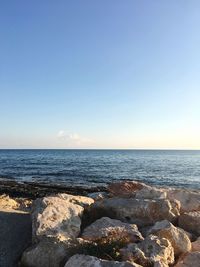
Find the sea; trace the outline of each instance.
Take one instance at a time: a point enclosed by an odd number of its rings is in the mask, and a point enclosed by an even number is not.
[[[200,151],[194,150],[82,150],[74,149],[44,150],[40,149],[8,150],[2,149],[0,152],[0,178],[15,180],[21,182],[32,182],[56,185],[73,186],[90,186],[88,187],[104,186],[113,181],[130,180],[136,180],[148,183],[153,185],[183,187],[196,189],[200,189]]]

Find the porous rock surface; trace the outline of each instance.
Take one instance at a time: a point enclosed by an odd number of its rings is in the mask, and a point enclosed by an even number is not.
[[[86,255],[77,254],[73,256],[72,256],[67,262],[64,267],[142,267],[142,266],[135,263],[126,262],[110,261],[100,259],[92,256]]]
[[[32,219],[33,241],[40,240],[44,237],[55,237],[60,240],[65,240],[71,238],[75,238],[79,235],[80,231],[81,221],[81,217],[83,213],[85,203],[87,206],[94,201],[88,198],[82,197],[76,197],[65,194],[61,194],[60,196],[54,196],[46,197],[36,200],[33,204]]]
[[[151,234],[156,235],[161,238],[165,238],[169,240],[171,243],[174,249],[175,256],[177,256],[181,254],[181,253],[185,253],[191,250],[191,242],[184,230],[181,229],[174,226],[173,224],[166,220],[162,220],[164,221],[157,222],[148,232],[148,234]]]
[[[125,248],[121,249],[121,253],[123,261],[124,260],[133,261],[145,267],[158,265],[160,261],[161,265],[160,266],[168,266],[168,264],[173,264],[174,262],[174,250],[171,244],[167,239],[158,237],[153,235],[150,235],[141,242],[137,244],[130,244]]]
[[[115,240],[113,241],[120,240],[126,240],[126,242],[137,242],[141,240],[143,240],[143,238],[141,234],[138,230],[138,229],[137,225],[133,224],[124,223],[119,220],[111,219],[108,217],[102,217],[86,228],[84,230],[82,234],[82,238],[91,241],[99,242],[98,241],[109,239],[107,240]]]

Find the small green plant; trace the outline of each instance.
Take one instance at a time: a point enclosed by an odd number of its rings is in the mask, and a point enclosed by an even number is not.
[[[101,241],[94,243],[86,243],[81,245],[78,249],[78,253],[84,254],[97,257],[102,259],[111,260],[119,260],[121,259],[120,254],[120,249],[126,246],[127,242],[126,242],[123,240],[118,241],[108,240],[101,240]]]

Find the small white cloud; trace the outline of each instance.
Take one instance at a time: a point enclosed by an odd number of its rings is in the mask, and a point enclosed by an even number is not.
[[[93,140],[83,137],[76,133],[69,133],[63,130],[60,130],[57,135],[58,138],[64,140],[66,145],[73,146],[86,146],[91,145],[92,141]]]
[[[65,137],[65,132],[62,130],[60,130],[57,135],[58,138],[61,138]]]

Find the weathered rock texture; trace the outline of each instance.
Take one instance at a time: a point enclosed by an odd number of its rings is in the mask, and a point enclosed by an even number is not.
[[[124,223],[118,220],[111,219],[107,217],[104,217],[96,221],[85,229],[82,234],[82,238],[90,241],[94,241],[96,242],[104,240],[115,240],[113,241],[122,240],[128,242],[136,242],[142,240],[143,240],[143,238],[136,225],[132,224]]]
[[[178,222],[180,227],[187,231],[191,232],[197,235],[198,237],[200,234],[200,211],[196,211],[198,212],[193,212],[185,213],[181,215],[180,216]]]
[[[176,263],[175,267],[200,267],[200,252],[193,252],[185,254],[179,259],[179,260],[177,264]]]
[[[200,211],[200,193],[195,192],[183,189],[169,189],[167,192],[167,198],[171,200],[176,199],[179,201],[180,201],[181,207],[181,213],[185,212],[196,211]]]
[[[118,198],[111,198],[109,199],[105,199],[101,201],[98,201],[91,205],[88,212],[88,216],[87,221],[94,221],[99,218],[104,217],[108,217],[121,220],[121,221],[131,223],[137,224],[139,227],[142,226],[154,224],[155,222],[160,221],[164,219],[174,222],[179,214],[179,204],[175,202],[170,202],[169,200],[163,199],[152,200],[148,199]]]
[[[110,184],[108,187],[109,193],[110,191],[111,196],[125,197],[127,198],[131,197],[138,198],[154,199],[161,198],[166,198],[167,194],[166,190],[165,189],[161,189],[147,185],[146,184],[134,181],[125,181],[123,182],[119,182]]]
[[[143,267],[139,265],[134,263],[126,262],[109,261],[96,258],[88,255],[83,255],[77,254],[73,256],[72,256],[67,262],[64,267]]]
[[[121,248],[122,259],[125,260],[133,261],[145,267],[152,266],[159,266],[160,262],[161,266],[168,266],[168,264],[173,264],[174,262],[174,250],[171,244],[168,240],[164,238],[160,238],[156,236],[150,235],[149,237],[145,238],[145,240],[137,244],[129,244],[126,248],[122,249]]]
[[[108,190],[113,198],[113,196],[122,197],[130,197],[134,196],[136,192],[144,188],[149,187],[146,184],[135,181],[126,181],[122,182],[118,182],[112,183],[108,186]]]
[[[156,235],[161,238],[165,238],[169,240],[171,243],[174,249],[175,256],[177,256],[183,253],[187,252],[191,250],[191,244],[190,240],[184,230],[181,229],[174,226],[173,224],[166,220],[158,222],[149,230],[149,232],[147,233]]]
[[[88,205],[94,201],[84,197],[76,197],[64,194],[57,196],[45,197],[41,199],[36,200],[33,205],[32,219],[33,241],[40,240],[44,237],[55,237],[60,240],[65,240],[71,238],[75,238],[79,235],[80,231],[81,221],[81,217],[84,209],[83,206]]]

